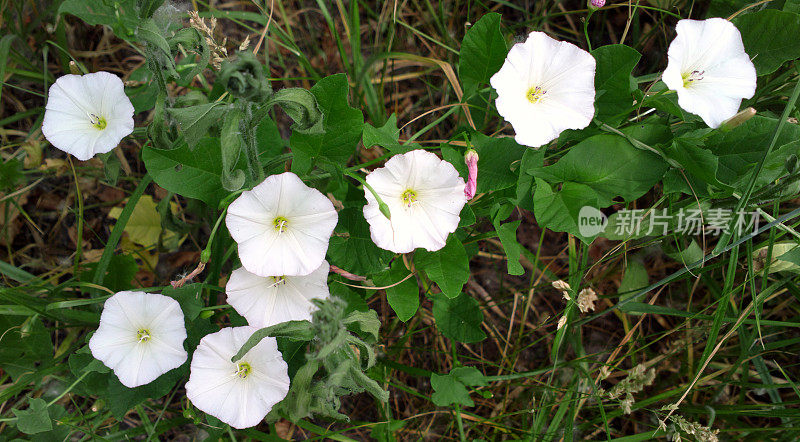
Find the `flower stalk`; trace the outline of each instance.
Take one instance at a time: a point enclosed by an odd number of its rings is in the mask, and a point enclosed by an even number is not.
[[[382,199],[372,186],[359,176],[351,172],[345,171],[345,175],[350,177],[360,182],[371,194],[378,202],[380,212],[387,218],[385,219],[391,220],[391,215],[389,207]]]
[[[728,132],[741,125],[745,123],[749,120],[756,115],[757,111],[752,107],[748,107],[722,123],[719,129],[724,132]]]
[[[200,274],[204,270],[206,265],[210,260],[211,254],[211,250],[216,233],[221,222],[225,217],[227,210],[227,206],[225,206],[222,212],[216,221],[211,232],[206,246],[201,253],[200,257],[200,261],[193,271],[177,280],[169,282],[173,288],[179,288],[192,280]]]

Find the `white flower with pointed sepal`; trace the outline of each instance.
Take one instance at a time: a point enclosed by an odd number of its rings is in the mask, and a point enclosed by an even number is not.
[[[226,286],[227,302],[241,315],[247,320],[249,325],[261,328],[292,320],[311,320],[311,313],[317,309],[310,299],[325,299],[330,296],[327,279],[330,267],[327,261],[323,261],[322,265],[310,274],[302,276],[276,276],[262,277],[249,272],[243,267],[233,271]]]
[[[274,405],[283,400],[289,391],[290,381],[288,374],[288,366],[281,356],[275,337],[268,337],[262,340],[235,363],[230,360],[258,328],[250,326],[223,329],[202,338],[193,356],[190,368],[190,377],[185,386],[188,399],[199,409],[238,429],[255,426],[264,419]]]
[[[570,43],[555,40],[542,32],[531,32],[525,42],[516,44],[511,48],[501,69],[491,77],[490,83],[497,92],[496,106],[500,115],[511,124],[516,133],[515,140],[520,144],[532,147],[539,147],[555,139],[566,129],[582,129],[590,124],[594,115],[595,88],[594,83],[596,61],[592,55]]]
[[[677,91],[679,106],[688,112],[699,115],[709,127],[716,128],[724,121],[732,117],[738,112],[742,99],[749,99],[754,95],[756,87],[756,69],[744,49],[740,31],[730,22],[721,18],[713,18],[705,20],[680,20],[676,27],[677,35],[670,45],[668,51],[668,64],[661,78],[669,89]]]
[[[288,172],[271,176],[250,191],[244,191],[229,207],[225,222],[232,237],[238,244],[239,257],[244,268],[258,276],[267,277],[278,275],[285,276],[307,275],[317,269],[324,260],[330,237],[338,220],[338,216],[331,202],[318,190],[308,187],[293,173]]]
[[[371,192],[364,190],[368,204],[363,208],[364,215],[370,226],[371,239],[378,247],[398,253],[408,253],[419,247],[433,252],[444,247],[448,235],[456,230],[460,219],[460,212],[466,202],[465,192],[465,183],[452,164],[425,150],[415,150],[404,154],[395,155],[382,167],[374,170],[366,176],[366,181],[389,207],[391,219],[387,219],[380,210],[378,202]]]
[[[161,294],[130,291],[122,291],[106,299],[100,320],[100,325],[90,340],[89,346],[93,356],[112,369],[123,385],[132,388],[150,383],[163,374],[182,365],[189,357],[183,347],[183,343],[187,336],[184,323],[184,315],[177,301]]]
[[[60,77],[50,88],[41,132],[53,146],[83,161],[87,160],[99,153],[106,153],[116,147],[124,137],[132,133],[134,126],[134,108],[124,91],[124,85],[120,78],[110,73],[102,71],[83,75],[75,75],[71,74]]]

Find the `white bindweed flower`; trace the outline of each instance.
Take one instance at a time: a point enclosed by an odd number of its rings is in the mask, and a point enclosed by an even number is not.
[[[371,238],[378,247],[398,253],[408,253],[419,247],[432,251],[438,250],[444,247],[448,235],[456,230],[460,219],[460,212],[466,202],[465,193],[465,183],[452,164],[438,158],[435,154],[422,150],[415,150],[404,154],[396,155],[386,162],[385,166],[374,170],[366,177],[366,181],[382,199],[390,209],[391,219],[387,219],[380,211],[378,202],[371,192],[364,190],[368,204],[363,208],[364,215],[370,226]]]
[[[134,108],[124,91],[124,85],[120,78],[110,73],[101,71],[84,75],[66,75],[59,78],[49,89],[46,109],[42,125],[42,133],[53,146],[83,161],[90,159],[96,154],[110,152],[126,136],[133,132],[134,126]]]
[[[740,32],[731,22],[721,18],[712,18],[705,20],[680,20],[676,27],[677,35],[670,45],[668,51],[668,64],[663,74],[662,79],[669,89],[677,91],[679,105],[686,111],[700,116],[709,127],[716,128],[725,120],[732,117],[738,112],[742,99],[750,98],[754,95],[756,87],[756,69],[744,49]]]
[[[288,172],[271,176],[250,191],[244,191],[229,207],[225,222],[232,237],[238,244],[239,257],[244,268],[259,276],[268,277],[277,275],[288,276],[306,275],[317,269],[324,260],[330,237],[337,222],[338,216],[330,200],[317,190],[307,186],[293,173]]]
[[[513,126],[516,133],[515,140],[520,144],[532,147],[542,146],[557,138],[561,132],[567,129],[581,129],[587,127],[593,119],[595,93],[594,82],[596,62],[592,55],[570,43],[558,41],[541,32],[531,32],[525,42],[516,44],[511,48],[501,69],[491,77],[490,83],[497,92],[496,106],[500,115]]]
[[[258,328],[244,325],[243,327],[226,328],[203,337],[193,355],[190,370],[190,377],[185,386],[188,399],[199,409],[238,429],[255,426],[264,419],[274,405],[284,399],[289,390],[290,382],[287,365],[278,349],[276,338],[268,337],[262,340],[235,363],[230,360]]]
[[[330,267],[327,261],[323,261],[322,265],[310,274],[303,276],[277,276],[261,277],[241,268],[233,271],[226,286],[227,302],[253,326],[260,328],[268,327],[280,323],[293,320],[311,320],[311,313],[317,308],[310,299],[324,299],[330,296],[327,281],[328,274]]]
[[[124,291],[115,294],[105,301],[99,327],[90,340],[89,346],[93,356],[112,369],[123,385],[132,388],[150,383],[163,374],[182,365],[187,359],[187,354],[182,345],[187,336],[184,323],[184,315],[177,301],[161,294],[128,291]]]

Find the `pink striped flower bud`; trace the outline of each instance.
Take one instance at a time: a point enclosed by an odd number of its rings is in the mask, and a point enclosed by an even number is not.
[[[478,163],[479,158],[477,153],[475,150],[469,149],[465,155],[464,159],[468,169],[468,178],[464,192],[467,200],[472,199],[475,195],[477,187]]]

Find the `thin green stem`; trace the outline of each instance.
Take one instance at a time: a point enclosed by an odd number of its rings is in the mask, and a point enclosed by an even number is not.
[[[465,442],[466,438],[463,425],[463,421],[461,415],[461,408],[459,404],[453,404],[457,426],[458,428],[460,441]],[[450,339],[452,358],[453,356],[453,369],[460,365],[458,358],[458,354],[456,350],[456,342]]]
[[[86,371],[79,377],[59,395],[48,403],[46,407],[49,407],[56,403],[73,389],[77,385],[91,372]]]
[[[381,212],[387,219],[391,220],[391,215],[390,210],[388,206],[382,199],[378,193],[362,178],[356,174],[349,172],[345,171],[345,175],[350,177],[360,182],[373,196],[377,201]]]
[[[76,250],[74,258],[74,274],[78,275],[80,271],[80,263],[82,252],[82,243],[84,220],[84,213],[83,198],[78,179],[71,156],[68,157],[70,166],[74,179],[76,191],[76,198],[78,205],[78,212],[76,215],[77,220],[76,233]]]
[[[594,12],[594,10],[590,8],[588,11],[589,11],[587,15],[583,21],[583,30],[587,45],[588,51],[590,52],[592,51],[592,47],[588,32],[588,23]]]
[[[227,212],[228,206],[226,206],[222,211],[215,223],[211,231],[210,235],[205,248],[201,253],[200,261],[205,264],[210,260],[212,244],[218,229]]]
[[[359,170],[362,168],[367,167],[371,165],[376,164],[392,156],[392,153],[387,153],[376,158],[360,164],[350,167],[346,168],[345,171],[348,172]]]

